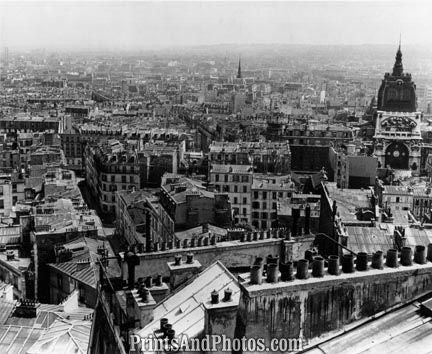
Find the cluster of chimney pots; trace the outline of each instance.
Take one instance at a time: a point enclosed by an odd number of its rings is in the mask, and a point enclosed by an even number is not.
[[[158,241],[145,245],[141,243],[137,244],[134,250],[138,253],[153,252],[164,251],[174,249],[180,249],[200,247],[214,245],[219,241],[217,235],[213,234],[210,234],[205,237],[179,240],[181,239],[157,242]],[[273,229],[250,232],[242,232],[239,238],[239,242],[250,242],[273,238],[283,238],[291,241],[291,231],[287,228],[271,228]],[[309,232],[309,227],[299,228],[299,236]],[[296,237],[296,234],[292,235]]]
[[[175,336],[175,331],[167,318],[161,318],[160,321],[160,328],[156,332],[157,337],[160,338],[166,339],[169,341],[173,340]],[[224,290],[224,296],[222,300],[224,302],[228,302],[232,301],[232,291],[229,287]],[[219,302],[219,292],[215,290],[214,289],[211,293],[211,304],[218,304]]]
[[[279,262],[279,257],[270,255],[267,257],[265,266],[263,257],[257,257],[250,270],[250,284],[262,284],[264,274],[268,283],[274,283],[279,281],[279,271],[281,281],[291,281],[297,279],[306,279],[310,277],[309,269],[311,268],[312,277],[323,277],[325,274],[325,266],[327,263],[327,272],[331,275],[339,275],[341,272],[346,273],[352,273],[356,271],[365,271],[369,269],[369,254],[365,252],[351,253],[345,254],[341,257],[334,255],[330,255],[327,260],[317,254],[317,252],[312,250],[305,251],[305,258],[301,259],[296,262],[296,272],[294,275],[294,262],[290,261],[286,263]],[[400,252],[395,249],[389,249],[386,254],[385,265],[390,268],[396,268],[400,265],[405,266],[411,266],[414,262],[418,264],[424,264],[428,261],[432,262],[432,243],[428,245],[426,255],[426,247],[422,245],[415,246],[414,251],[414,255],[412,248],[407,246],[402,248]],[[376,251],[371,256],[371,262],[370,267],[377,269],[384,269],[384,251]]]

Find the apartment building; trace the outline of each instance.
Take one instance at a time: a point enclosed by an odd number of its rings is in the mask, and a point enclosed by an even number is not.
[[[209,175],[210,183],[216,193],[224,193],[228,194],[232,210],[234,223],[238,224],[242,223],[251,224],[251,190],[253,179],[253,167],[249,165],[213,164],[212,164]]]
[[[292,194],[296,192],[295,186],[291,179],[291,175],[280,176],[260,175],[254,175],[251,189],[252,211],[251,218],[253,227],[260,229],[267,229],[271,227],[278,227],[278,222],[277,213],[279,200],[291,198]]]

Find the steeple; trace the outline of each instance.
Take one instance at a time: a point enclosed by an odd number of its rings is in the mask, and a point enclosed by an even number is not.
[[[396,54],[395,63],[393,69],[393,76],[402,76],[403,72],[402,56],[401,47],[401,39],[400,37],[398,50]]]
[[[235,76],[239,79],[243,78],[242,77],[241,68],[241,60],[239,56],[238,69],[237,76]]]

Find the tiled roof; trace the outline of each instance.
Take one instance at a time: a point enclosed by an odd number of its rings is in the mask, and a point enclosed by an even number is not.
[[[92,287],[92,288],[96,288],[96,283],[97,283],[95,271],[93,266],[90,262],[86,264],[79,264],[76,262],[64,262],[62,263],[54,263],[48,264],[48,266],[78,281],[86,284]]]

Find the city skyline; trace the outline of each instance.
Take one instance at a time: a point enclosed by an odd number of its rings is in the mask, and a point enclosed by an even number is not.
[[[0,2],[0,45],[19,50],[41,48],[54,49],[87,50],[142,50],[225,44],[291,44],[326,45],[397,44],[401,33],[403,45],[428,45],[432,42],[428,35],[432,29],[428,16],[432,9],[432,4],[423,1],[409,2],[382,1],[376,2],[327,1],[249,2],[104,2],[68,1],[56,3],[35,1],[31,2]]]

